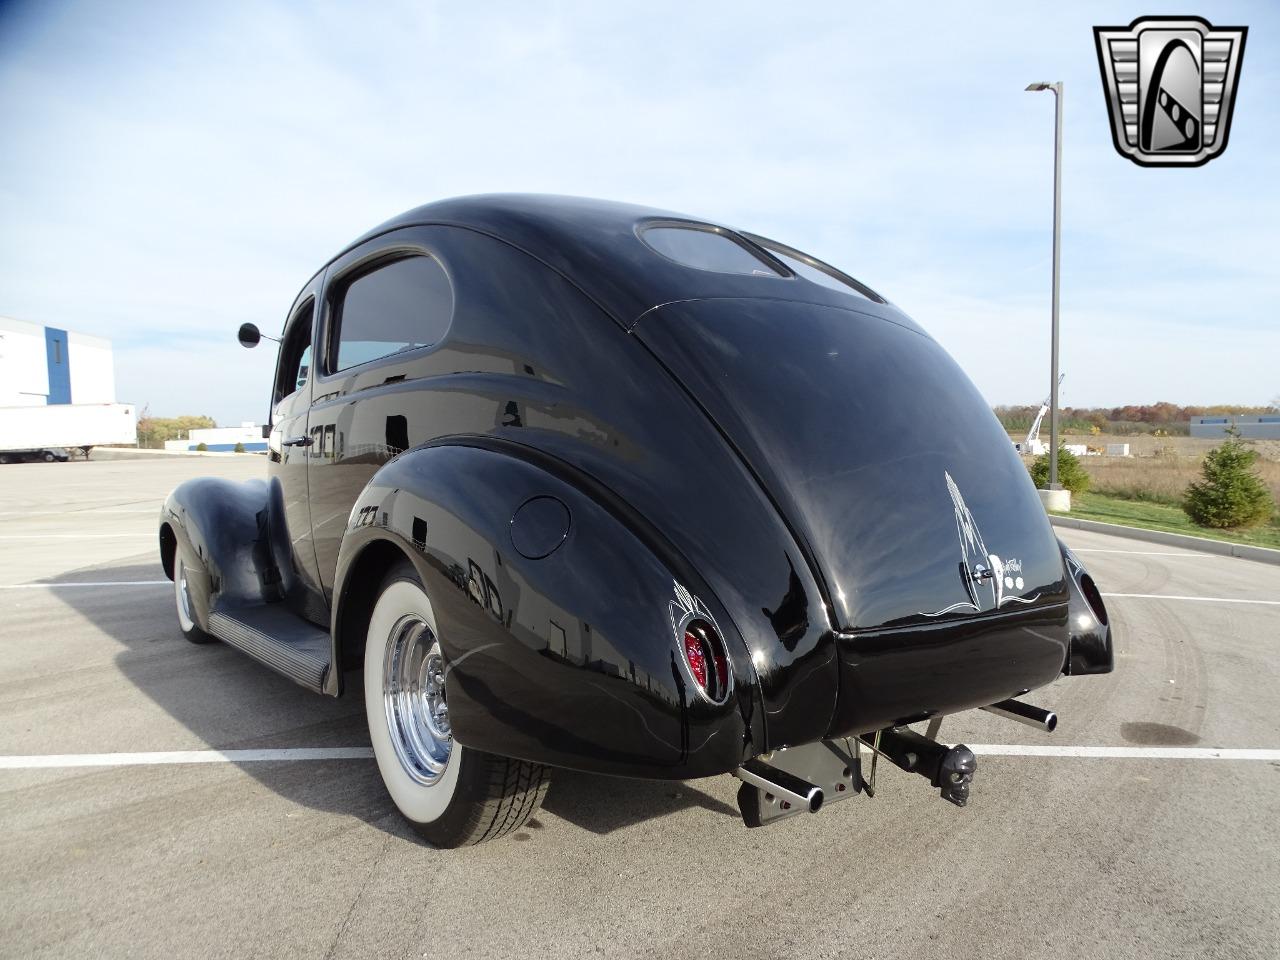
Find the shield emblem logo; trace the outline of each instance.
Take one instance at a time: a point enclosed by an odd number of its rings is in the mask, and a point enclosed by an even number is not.
[[[1193,17],[1151,17],[1135,19],[1128,27],[1094,27],[1094,34],[1116,151],[1142,166],[1202,166],[1226,148],[1247,27],[1213,27],[1208,21]]]

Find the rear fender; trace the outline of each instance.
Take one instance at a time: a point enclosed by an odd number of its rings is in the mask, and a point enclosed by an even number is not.
[[[1063,670],[1066,675],[1108,674],[1114,669],[1114,655],[1112,629],[1104,602],[1092,578],[1074,553],[1059,538],[1058,543],[1062,552],[1069,582],[1069,632],[1070,636],[1068,654]]]
[[[270,531],[270,486],[263,480],[237,482],[216,478],[197,478],[183,483],[170,494],[162,506],[160,521],[161,558],[167,577],[174,579],[176,557],[180,555],[188,572],[188,583],[195,621],[201,629],[208,630],[208,616],[215,603],[252,604],[275,601],[284,596],[280,568],[272,553]]]
[[[356,634],[368,621],[344,616],[344,607],[377,586],[354,582],[374,566],[358,562],[364,552],[394,544],[412,561],[431,599],[446,660],[446,693],[454,735],[465,747],[585,771],[663,778],[686,778],[732,771],[764,741],[757,681],[745,646],[727,612],[662,537],[602,498],[568,465],[518,445],[477,440],[421,448],[402,455],[376,473],[353,508],[339,557],[335,588],[333,663],[342,663],[343,647],[363,641]],[[726,703],[712,704],[696,687],[676,640],[682,614],[696,604],[717,624],[729,654],[734,686]]]

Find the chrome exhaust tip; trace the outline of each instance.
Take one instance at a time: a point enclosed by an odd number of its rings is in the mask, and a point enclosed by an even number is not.
[[[733,771],[733,776],[760,790],[773,795],[783,802],[812,813],[817,813],[824,803],[824,794],[822,788],[755,758]]]
[[[1012,699],[1008,699],[991,705],[980,707],[984,711],[1037,728],[1045,732],[1051,733],[1056,729],[1058,718],[1054,712]]]

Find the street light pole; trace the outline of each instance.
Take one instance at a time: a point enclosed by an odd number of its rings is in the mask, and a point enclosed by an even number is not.
[[[1058,479],[1058,464],[1059,428],[1058,411],[1059,358],[1059,316],[1061,205],[1062,118],[1063,104],[1063,85],[1061,81],[1053,83],[1044,82],[1029,84],[1027,91],[1051,90],[1055,96],[1054,198],[1051,332],[1050,450],[1049,455],[1049,490],[1061,489]]]

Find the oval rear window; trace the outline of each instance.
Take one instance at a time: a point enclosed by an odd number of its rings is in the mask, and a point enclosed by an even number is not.
[[[679,264],[697,269],[725,273],[779,277],[784,276],[763,259],[729,235],[711,227],[663,225],[644,228],[640,234],[644,242],[659,254]]]

